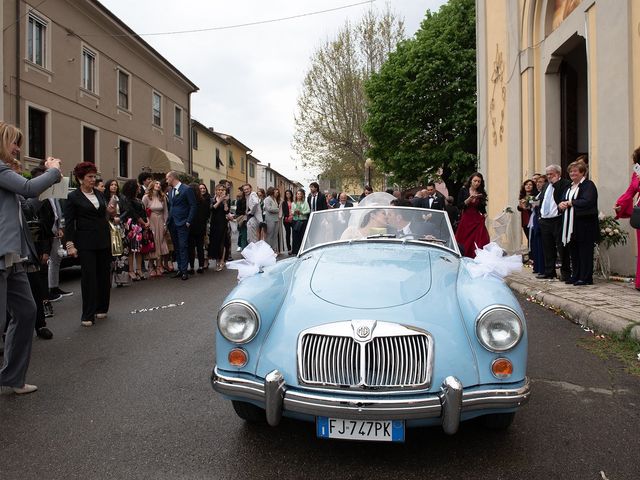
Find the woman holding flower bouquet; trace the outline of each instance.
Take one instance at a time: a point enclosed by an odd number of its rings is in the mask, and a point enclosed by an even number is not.
[[[633,151],[632,158],[634,172],[632,173],[630,183],[627,189],[618,199],[614,207],[616,214],[616,218],[630,218],[633,212],[633,208],[637,203],[637,196],[640,192],[640,146]],[[640,229],[636,229],[637,247],[637,262],[635,280],[635,288],[640,291]]]
[[[519,203],[517,208],[521,213],[521,222],[522,228],[527,239],[529,242],[529,234],[530,230],[529,227],[532,210],[532,201],[538,193],[537,187],[533,180],[527,179],[522,184],[519,196]]]

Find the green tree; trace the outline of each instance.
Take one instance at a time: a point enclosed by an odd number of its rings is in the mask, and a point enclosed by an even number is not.
[[[364,128],[371,143],[369,154],[379,168],[391,175],[393,180],[405,187],[437,176],[442,168],[441,177],[452,193],[457,191],[464,180],[475,170],[477,161],[476,150],[476,89],[475,0],[451,0],[436,13],[428,11],[415,37],[399,44],[378,73],[373,75],[365,86],[368,97],[368,120]]]
[[[403,22],[388,10],[380,15],[370,10],[355,26],[347,22],[333,40],[328,40],[312,54],[310,67],[305,76],[295,118],[295,131],[292,145],[303,167],[312,166],[322,171],[326,178],[363,178],[366,155],[370,145],[363,129],[367,116],[364,82],[383,65],[389,54],[404,36]]]

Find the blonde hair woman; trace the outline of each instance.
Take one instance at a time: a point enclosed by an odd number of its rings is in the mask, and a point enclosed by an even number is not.
[[[47,169],[43,174],[35,178],[28,180],[14,171],[12,167],[19,163],[15,157],[19,155],[23,137],[22,132],[14,126],[0,121],[0,191],[0,325],[5,325],[7,308],[13,313],[7,329],[3,364],[0,370],[0,387],[6,387],[18,394],[24,394],[36,391],[38,387],[25,383],[31,352],[33,333],[36,317],[36,305],[32,295],[24,265],[24,260],[35,255],[35,249],[27,231],[27,223],[19,206],[20,197],[36,197],[49,187],[60,180],[60,160],[48,157],[44,164]]]
[[[155,180],[150,183],[144,196],[142,202],[147,212],[149,227],[153,234],[155,246],[155,251],[149,254],[149,275],[152,277],[161,275],[163,272],[161,261],[163,257],[169,254],[168,246],[165,237],[168,214],[168,209],[166,197],[163,192],[159,181]]]

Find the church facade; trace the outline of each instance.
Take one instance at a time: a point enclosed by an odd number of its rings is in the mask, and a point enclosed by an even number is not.
[[[478,147],[479,169],[486,175],[489,197],[489,216],[495,218],[509,206],[515,211],[521,183],[535,173],[543,173],[547,164],[560,164],[564,169],[579,155],[588,153],[590,177],[598,186],[600,211],[610,216],[615,199],[628,187],[631,173],[631,152],[640,145],[640,2],[633,0],[477,0],[478,122]],[[612,270],[625,274],[634,274],[635,233],[624,219],[621,226],[630,233],[628,245],[611,251]],[[521,243],[519,215],[513,214],[507,244],[510,250],[517,250]]]

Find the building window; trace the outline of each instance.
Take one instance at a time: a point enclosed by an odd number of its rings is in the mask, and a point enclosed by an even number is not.
[[[246,169],[245,163],[246,161],[244,156],[241,156],[241,173],[245,173],[245,169]]]
[[[27,57],[28,60],[42,67],[46,68],[47,56],[47,22],[38,17],[34,13],[30,13],[28,17],[28,34]]]
[[[255,176],[255,167],[254,163],[250,162],[249,165],[249,176],[252,178],[256,177]]]
[[[30,107],[28,108],[28,145],[29,149],[28,153],[29,157],[45,160],[46,140],[46,121],[47,113],[43,111]]]
[[[83,126],[83,161],[89,162],[96,163],[96,145],[97,131],[87,126]]]
[[[118,70],[118,107],[123,108],[121,109],[129,110],[130,75],[122,70]]]
[[[82,53],[82,88],[91,92],[96,93],[96,54],[89,49],[83,46]]]
[[[152,111],[153,119],[152,121],[154,126],[161,127],[162,125],[162,111],[161,107],[162,101],[162,96],[155,92],[153,92],[152,101]]]
[[[175,106],[174,113],[175,121],[174,134],[179,137],[182,137],[182,110],[179,106]]]
[[[215,150],[215,161],[216,169],[220,170],[220,166],[224,165],[223,164],[220,158],[220,151],[217,147]]]
[[[129,151],[130,147],[130,143],[124,140],[119,140],[119,177],[129,178],[129,159],[130,153]]]
[[[232,168],[235,166],[235,162],[233,158],[233,153],[230,149],[228,152],[228,165],[231,169]]]
[[[192,147],[194,150],[198,150],[198,133],[196,129],[192,128],[191,134],[192,138]]]

